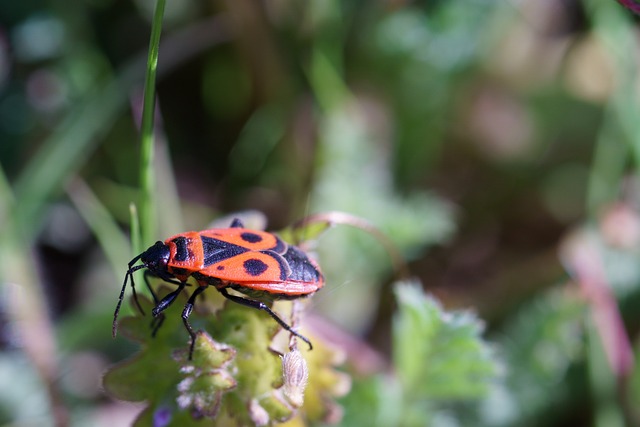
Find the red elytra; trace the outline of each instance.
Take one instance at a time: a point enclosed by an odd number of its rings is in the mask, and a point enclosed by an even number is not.
[[[197,296],[210,286],[214,286],[226,298],[243,305],[265,311],[285,329],[306,342],[312,348],[311,342],[293,329],[270,309],[266,303],[254,298],[279,299],[293,299],[311,295],[323,286],[324,278],[316,263],[296,246],[288,245],[277,236],[268,232],[246,229],[239,220],[235,219],[229,228],[182,233],[158,242],[130,261],[114,315],[112,333],[115,338],[117,330],[117,319],[124,296],[128,279],[130,279],[135,301],[141,311],[137,298],[133,276],[134,271],[145,268],[145,282],[154,299],[155,305],[152,311],[154,318],[154,335],[163,320],[158,317],[176,298],[184,289],[189,278],[193,277],[199,285],[190,296],[182,314],[183,322],[191,337],[191,356],[196,335],[188,320]],[[176,284],[178,288],[159,300],[149,284],[148,275],[156,276],[169,283]],[[228,293],[228,287],[252,297],[248,298]],[[134,266],[139,261],[143,264]]]

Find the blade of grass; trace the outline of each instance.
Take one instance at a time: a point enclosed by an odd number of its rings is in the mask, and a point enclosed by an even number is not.
[[[130,225],[131,243],[133,250],[135,254],[141,253],[143,249],[142,247],[140,235],[140,225],[138,212],[135,204],[131,203],[129,207],[130,213]]]
[[[155,185],[155,177],[153,165],[154,151],[154,124],[156,93],[155,87],[161,30],[166,0],[157,0],[151,30],[145,82],[141,128],[141,143],[140,174],[141,196],[140,208],[142,241],[150,244],[156,236],[156,214],[154,193]]]
[[[131,245],[133,249],[133,254],[139,254],[143,251],[142,244],[141,236],[140,221],[138,211],[135,204],[131,203],[129,206],[130,214],[130,227]],[[142,272],[138,271],[133,273],[137,278],[139,282],[139,277]]]
[[[116,275],[119,276],[131,257],[129,254],[131,253],[128,240],[122,232],[109,212],[92,192],[86,183],[80,179],[76,179],[67,186],[67,193],[70,199],[80,214],[87,223],[98,240]]]
[[[623,179],[631,152],[629,144],[625,143],[623,133],[617,124],[617,120],[611,104],[605,110],[604,119],[596,139],[589,179],[587,193],[587,212],[594,217],[599,214],[603,206],[616,200],[620,197],[620,183]]]

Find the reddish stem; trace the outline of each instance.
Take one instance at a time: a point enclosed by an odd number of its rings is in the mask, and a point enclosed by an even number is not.
[[[638,3],[634,0],[617,0],[618,2],[626,8],[637,14],[640,14],[640,4]]]

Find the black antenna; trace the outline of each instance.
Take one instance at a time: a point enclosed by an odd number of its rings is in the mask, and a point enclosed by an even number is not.
[[[123,285],[120,293],[119,298],[114,314],[114,318],[112,326],[112,337],[116,338],[117,332],[117,320],[121,306],[123,301],[127,283],[128,278],[131,277],[131,286],[133,291],[134,299],[139,310],[144,316],[144,312],[142,309],[138,300],[137,294],[135,290],[135,285],[133,277],[133,273],[136,271],[146,267],[145,265],[133,266],[136,262],[140,259],[141,255],[139,255],[133,259],[129,263],[129,268],[126,272]]]

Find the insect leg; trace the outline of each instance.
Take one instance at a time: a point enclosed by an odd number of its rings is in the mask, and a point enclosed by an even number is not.
[[[156,276],[149,270],[145,270],[144,274],[143,278],[144,276],[145,283],[147,287],[153,298],[154,303],[157,307],[159,300],[149,281],[149,277]]]
[[[182,291],[186,285],[186,282],[180,282],[178,288],[174,291],[168,294],[153,308],[152,313],[154,317],[158,316],[161,312],[168,308],[168,307]]]
[[[129,269],[127,270],[116,308],[114,313],[114,317],[112,325],[112,336],[115,338],[117,334],[117,320],[119,313],[124,297],[126,289],[127,281],[130,277],[131,281],[131,285],[135,301],[138,308],[144,316],[144,312],[139,303],[135,289],[134,281],[133,276],[133,272],[145,267],[141,266],[132,267],[132,264],[139,258],[137,257],[129,263]]]
[[[162,280],[168,283],[175,284],[179,286],[182,285],[180,281],[176,280],[169,276],[165,277],[149,270],[145,270],[144,275],[144,279],[147,287],[153,298],[156,308],[159,304],[160,300],[157,295],[153,289],[149,280],[150,277],[158,277]],[[164,321],[164,315],[155,316],[155,314],[151,322],[152,336],[154,337]]]
[[[301,339],[308,344],[310,351],[313,347],[309,339],[294,330],[264,303],[256,300],[253,300],[229,294],[225,288],[218,289],[224,297],[232,301],[245,306],[265,311],[283,328],[292,334]]]
[[[242,222],[239,218],[234,218],[231,223],[230,228],[244,228],[244,224]]]
[[[157,295],[153,289],[149,280],[150,277],[158,277],[148,269],[144,273],[144,280],[147,287],[149,291],[152,296],[154,302],[154,306],[158,306],[160,301],[157,296]],[[164,314],[159,316],[153,316],[151,323],[152,335],[154,337],[164,321]]]
[[[196,299],[206,288],[206,286],[198,286],[192,294],[184,308],[182,315],[183,322],[191,337],[191,342],[189,354],[189,360],[191,360],[193,354],[196,338],[196,334],[191,326],[189,321],[189,317],[193,309],[194,304]]]

